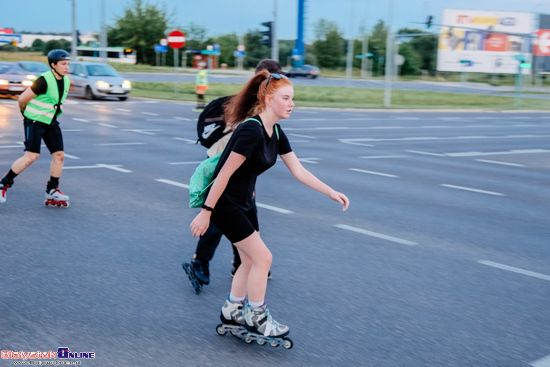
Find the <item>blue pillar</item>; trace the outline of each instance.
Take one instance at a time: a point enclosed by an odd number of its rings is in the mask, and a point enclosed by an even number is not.
[[[304,63],[305,47],[303,39],[304,33],[304,6],[305,0],[298,0],[298,32],[295,47],[297,51],[297,55],[300,58],[294,60],[294,65],[297,67],[302,66]]]

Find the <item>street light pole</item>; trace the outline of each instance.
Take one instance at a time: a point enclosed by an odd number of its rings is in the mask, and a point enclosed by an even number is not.
[[[385,79],[385,86],[384,103],[384,107],[389,108],[391,105],[391,82],[393,70],[393,36],[392,32],[393,10],[393,0],[389,0],[389,10],[388,25],[386,45],[386,52]]]
[[[76,10],[75,1],[77,0],[72,0],[72,31],[71,52],[71,58],[74,62],[75,61],[77,56],[77,41],[76,20]]]
[[[278,23],[277,18],[277,0],[274,0],[274,14],[271,31],[272,46],[271,51],[271,59],[278,61],[279,57],[279,44],[277,36],[277,27]]]
[[[100,45],[101,48],[100,53],[100,59],[101,57],[103,63],[107,63],[107,44],[106,23],[105,24],[106,11],[105,0],[101,0],[101,18],[102,16],[101,24]]]

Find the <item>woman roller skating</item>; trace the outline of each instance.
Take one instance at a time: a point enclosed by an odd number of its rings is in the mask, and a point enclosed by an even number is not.
[[[221,323],[216,330],[222,335],[229,331],[249,342],[256,340],[259,344],[282,345],[287,348],[292,347],[292,341],[287,338],[289,327],[274,320],[264,300],[269,272],[272,260],[272,255],[260,236],[258,220],[254,204],[255,183],[259,175],[274,165],[279,155],[293,176],[300,182],[311,188],[324,194],[342,205],[345,211],[349,205],[348,197],[325,184],[304,168],[292,150],[288,140],[278,122],[289,117],[294,106],[293,99],[294,95],[292,83],[283,75],[268,72],[264,70],[257,73],[247,84],[242,91],[231,99],[225,110],[225,120],[227,124],[232,124],[235,130],[219,162],[214,174],[215,180],[211,187],[202,209],[190,225],[194,238],[204,234],[211,220],[238,249],[242,262],[234,276],[230,293],[222,308]]]

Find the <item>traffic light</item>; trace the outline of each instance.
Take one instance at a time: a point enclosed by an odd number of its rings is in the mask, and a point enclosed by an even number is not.
[[[77,30],[76,31],[76,40],[77,46],[80,46],[81,44],[80,36],[80,32]]]
[[[433,16],[431,15],[429,15],[426,23],[426,27],[427,29],[431,28],[432,24]]]
[[[267,27],[267,31],[261,31],[261,33],[263,37],[260,43],[265,45],[271,48],[272,46],[272,23],[270,20],[269,22],[265,22],[261,23],[263,27],[264,26]]]

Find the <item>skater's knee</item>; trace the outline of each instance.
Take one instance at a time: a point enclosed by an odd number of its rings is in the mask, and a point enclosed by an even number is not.
[[[65,156],[64,151],[59,151],[52,153],[52,157],[55,161],[59,162],[63,162]]]
[[[22,157],[22,159],[26,167],[33,163],[38,159],[40,155],[39,153],[29,152],[28,151],[24,153],[26,154]]]

